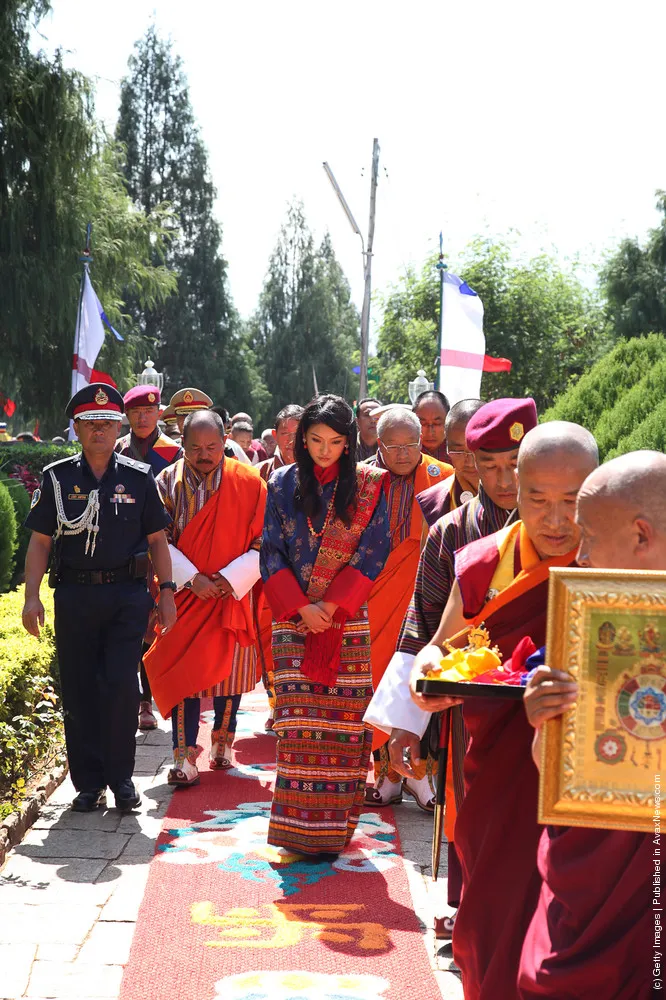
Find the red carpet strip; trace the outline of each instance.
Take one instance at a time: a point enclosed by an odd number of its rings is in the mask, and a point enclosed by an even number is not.
[[[202,726],[199,741],[206,749],[199,759],[201,785],[174,792],[157,844],[121,990],[121,1000],[441,1000],[413,908],[392,809],[364,812],[349,850],[332,864],[305,860],[266,845],[276,738],[262,734],[267,702],[260,691],[243,699],[234,750],[235,768],[225,773],[206,770],[211,726]]]

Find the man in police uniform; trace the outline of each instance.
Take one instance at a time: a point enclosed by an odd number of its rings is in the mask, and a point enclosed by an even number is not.
[[[54,547],[55,627],[70,774],[77,793],[71,808],[87,812],[106,804],[106,786],[114,792],[116,808],[126,812],[141,804],[132,779],[139,694],[136,668],[153,601],[146,588],[147,548],[160,584],[158,610],[161,629],[168,630],[176,620],[170,556],[164,530],[167,520],[149,465],[114,453],[117,424],[122,419],[123,399],[116,389],[105,384],[92,384],[79,391],[70,401],[65,414],[73,421],[83,452],[44,468],[42,487],[34,493],[26,525],[32,532],[26,559],[23,623],[26,630],[37,637],[44,622],[44,608],[39,598],[39,587]]]

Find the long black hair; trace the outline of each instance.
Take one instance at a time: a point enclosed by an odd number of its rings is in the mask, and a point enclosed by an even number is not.
[[[303,411],[295,437],[295,460],[298,468],[297,487],[295,496],[296,506],[313,519],[321,509],[320,492],[314,471],[315,465],[304,442],[305,434],[309,428],[319,423],[323,423],[338,433],[347,437],[347,448],[339,458],[339,479],[335,499],[335,512],[345,525],[349,526],[356,502],[357,487],[356,468],[357,440],[357,428],[352,409],[342,397],[330,394],[322,394],[313,398]]]

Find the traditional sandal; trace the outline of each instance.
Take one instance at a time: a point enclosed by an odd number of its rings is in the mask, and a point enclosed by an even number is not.
[[[438,940],[448,940],[452,938],[453,931],[455,920],[455,914],[449,916],[434,918],[434,928],[435,938]]]
[[[422,799],[418,790],[415,789],[408,784],[409,779],[404,779],[402,787],[404,792],[414,798],[418,806],[424,811],[431,814],[434,812],[436,797],[432,792],[428,799]],[[426,785],[428,791],[431,791],[429,784]],[[417,783],[420,784],[423,779]]]
[[[181,761],[176,761],[174,767],[169,770],[167,780],[168,785],[175,787],[187,787],[198,784],[200,780],[199,773],[197,767],[186,758]]]
[[[224,756],[211,758],[209,762],[209,766],[211,770],[228,770],[234,767],[233,762],[228,758]]]
[[[385,807],[402,802],[402,788],[400,786],[397,794],[384,801],[380,792],[375,786],[367,786],[364,795],[364,804],[379,807]]]

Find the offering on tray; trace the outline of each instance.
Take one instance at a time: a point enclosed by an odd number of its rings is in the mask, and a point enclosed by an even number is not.
[[[427,679],[450,682],[467,682],[492,672],[502,671],[501,654],[496,646],[490,648],[490,635],[486,628],[482,626],[470,629],[468,637],[468,645],[463,648],[454,648],[447,639],[444,644],[448,652],[441,661],[439,665],[428,672]]]

